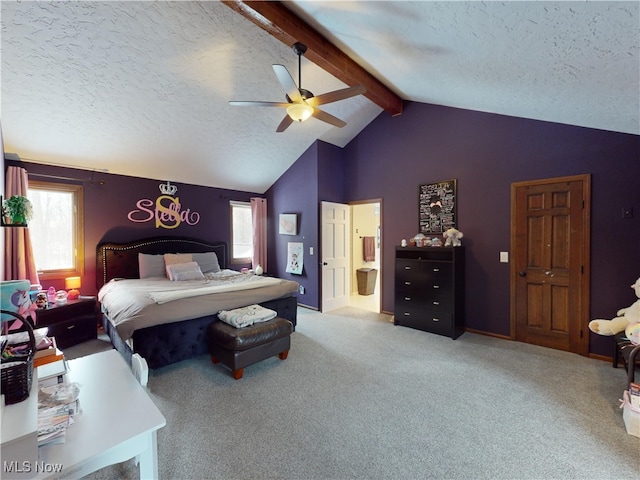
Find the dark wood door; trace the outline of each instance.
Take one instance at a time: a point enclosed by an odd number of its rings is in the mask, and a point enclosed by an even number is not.
[[[511,272],[511,334],[516,340],[584,355],[588,354],[589,259],[590,217],[590,175],[577,176],[518,183],[512,185],[512,244],[513,260]]]

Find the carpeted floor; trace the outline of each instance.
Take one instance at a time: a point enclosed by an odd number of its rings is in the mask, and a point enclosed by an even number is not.
[[[244,378],[236,382],[224,366],[214,366],[206,355],[150,372],[149,394],[168,421],[158,435],[159,473],[163,479],[628,479],[640,476],[640,438],[626,434],[619,403],[627,379],[623,369],[613,369],[609,363],[530,345],[467,333],[455,340],[393,325],[389,317],[347,308],[326,315],[300,307],[297,327],[287,361],[274,357],[245,369]],[[139,476],[133,461],[99,470],[88,479],[133,479]],[[107,345],[99,340],[68,349],[67,356],[80,356]]]

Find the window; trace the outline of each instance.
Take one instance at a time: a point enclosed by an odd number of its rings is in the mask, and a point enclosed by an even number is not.
[[[251,207],[249,202],[244,202],[230,201],[231,219],[231,264],[251,263],[253,254],[253,233]]]
[[[29,223],[29,227],[36,264],[40,280],[56,279],[72,276],[82,276],[84,268],[83,240],[83,191],[82,186],[78,185],[33,181],[29,180],[28,197],[33,205],[33,217]]]

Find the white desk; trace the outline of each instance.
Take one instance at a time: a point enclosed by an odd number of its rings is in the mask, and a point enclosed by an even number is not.
[[[157,431],[166,424],[165,418],[133,375],[128,365],[115,349],[69,361],[69,381],[80,384],[80,405],[83,412],[75,417],[75,423],[66,430],[66,443],[47,445],[39,448],[38,466],[42,469],[52,469],[57,465],[62,467],[62,471],[56,473],[39,471],[32,478],[65,478],[76,479],[109,465],[122,462],[138,456],[141,479],[158,479],[157,446]]]
[[[4,398],[0,399],[2,403],[0,458],[3,462],[0,466],[0,478],[25,479],[31,476],[28,472],[20,471],[25,463],[31,464],[38,456],[37,443],[37,403],[38,397],[37,374],[34,370],[30,394],[26,400],[10,405],[4,405]]]

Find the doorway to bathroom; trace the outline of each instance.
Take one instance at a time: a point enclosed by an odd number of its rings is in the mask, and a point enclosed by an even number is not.
[[[382,250],[382,242],[381,199],[350,202],[351,210],[351,285],[350,306],[364,310],[379,313],[381,309],[382,260],[381,256]]]

